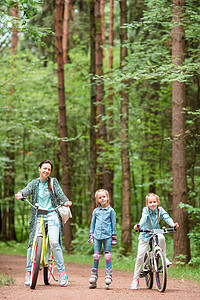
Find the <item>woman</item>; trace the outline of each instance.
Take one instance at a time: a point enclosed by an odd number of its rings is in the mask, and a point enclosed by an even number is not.
[[[54,178],[53,183],[53,192],[51,186],[51,180],[50,175],[52,171],[53,166],[50,160],[43,160],[39,165],[39,178],[33,180],[23,189],[16,194],[15,197],[18,201],[22,196],[26,197],[32,194],[32,204],[38,203],[41,208],[50,209],[54,208],[62,202],[67,206],[71,206],[72,202],[66,197],[58,182],[56,178]],[[68,278],[65,271],[64,261],[63,257],[61,240],[63,227],[61,217],[57,211],[51,211],[44,217],[44,221],[48,223],[48,233],[50,241],[51,246],[53,251],[60,280],[60,287],[67,286],[68,282]],[[30,259],[33,240],[38,230],[40,219],[39,215],[36,219],[36,210],[31,208],[31,215],[29,225],[29,242],[27,252],[27,262],[25,280],[25,285],[30,286],[31,261]]]

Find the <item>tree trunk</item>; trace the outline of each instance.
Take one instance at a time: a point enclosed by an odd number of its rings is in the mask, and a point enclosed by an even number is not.
[[[105,0],[100,0],[100,5],[101,21],[101,26],[102,42],[102,46],[104,47],[106,38],[105,35]],[[104,48],[103,48],[102,52],[103,54],[103,59],[104,57]]]
[[[96,206],[95,200],[96,182],[96,134],[95,130],[96,120],[96,87],[94,78],[95,74],[95,13],[94,0],[89,0],[90,14],[90,49],[91,49],[90,53],[90,58],[91,88],[91,102],[90,123],[90,181],[89,185],[90,195],[90,215],[91,217],[93,211]]]
[[[103,157],[102,158],[103,164],[102,162],[99,166],[100,171],[98,177],[98,188],[103,188],[107,189],[107,185],[109,182],[109,174],[107,168],[106,162],[104,158],[104,146],[107,142],[107,133],[105,120],[103,120],[104,115],[105,116],[104,93],[104,84],[102,76],[103,76],[103,59],[102,42],[101,25],[102,27],[101,21],[100,4],[100,0],[95,0],[95,17],[96,39],[95,47],[96,51],[96,75],[98,75],[98,79],[96,81],[96,92],[97,112],[98,128],[97,137],[99,141],[98,149],[99,155]]]
[[[66,64],[68,60],[68,41],[69,25],[69,12],[70,4],[70,0],[65,0],[64,17],[63,34],[63,58],[64,64]]]
[[[64,75],[63,49],[62,48],[62,33],[63,11],[63,4],[62,0],[56,0],[56,39],[57,59],[57,63],[58,85],[58,94],[59,116],[59,129],[61,141],[61,148],[62,170],[62,182],[63,190],[66,196],[70,198],[70,175],[69,164],[68,147],[67,143],[63,139],[68,136],[67,131],[67,120],[66,115],[65,98]],[[70,252],[70,246],[72,238],[72,232],[70,224],[70,220],[68,220],[64,227],[65,247],[68,252]]]
[[[114,16],[113,12],[114,6],[114,0],[110,0],[110,7],[109,34],[109,67],[110,77],[112,80],[113,66],[113,50],[112,52],[113,46],[114,35],[113,28],[113,24]],[[108,132],[109,139],[109,143],[112,150],[114,136],[113,133],[114,125],[113,118],[114,120],[113,113],[113,90],[111,84],[109,87],[108,103],[109,109],[109,134]],[[113,189],[114,169],[114,163],[113,165],[111,160],[110,163],[111,167],[109,167],[109,184],[108,189],[110,197],[110,203],[113,208],[114,206],[113,193]],[[111,149],[111,154],[109,155],[112,155],[112,151]]]
[[[6,214],[3,217],[3,237],[5,241],[7,239],[12,240],[16,239],[15,229],[14,224],[14,202],[15,204],[14,195],[15,184],[14,175],[15,171],[14,166],[14,134],[11,129],[7,131],[7,136],[8,144],[6,152],[6,156],[8,160],[5,166],[4,175],[4,198],[8,204],[8,212],[5,205],[3,208],[3,214]],[[15,56],[18,42],[18,30],[15,25],[12,26],[11,49],[11,54]],[[13,5],[12,14],[13,19],[17,24],[18,20],[18,3]],[[9,102],[10,110],[11,112],[13,108],[12,99],[13,92],[13,88],[10,88],[9,97],[10,97]],[[11,70],[13,67],[11,64]],[[8,220],[8,226],[6,225]],[[3,204],[6,205],[6,203]]]
[[[6,199],[6,197],[9,204],[8,215],[8,235],[7,233],[8,240],[16,240],[16,237],[14,223],[14,206],[15,202],[14,197],[14,192],[15,182],[14,178],[15,178],[14,158],[14,141],[13,136],[11,140],[9,143],[9,147],[7,150],[7,155],[6,155],[9,160],[4,171],[4,199]]]
[[[184,262],[188,262],[190,259],[190,244],[188,236],[188,216],[186,210],[179,207],[180,202],[187,203],[187,192],[186,169],[186,153],[185,130],[185,115],[183,110],[185,106],[185,82],[174,81],[172,84],[172,167],[173,189],[173,219],[180,224],[180,228],[174,236],[174,258],[181,254],[185,256]],[[185,1],[183,0],[173,0],[172,17],[173,26],[172,31],[172,59],[174,66],[174,70],[178,70],[176,69],[184,64],[185,46],[185,35],[183,21]]]
[[[11,47],[11,54],[14,55],[16,54],[16,50],[18,43],[18,29],[14,26],[16,25],[12,25],[12,30]],[[19,19],[18,12],[18,3],[17,3],[15,4],[14,4],[12,12],[12,16],[14,21],[17,22],[18,22],[18,17]]]
[[[121,115],[120,119],[121,127],[121,133],[120,137],[121,143],[121,151],[122,173],[122,240],[122,247],[124,250],[124,254],[131,251],[132,245],[132,240],[131,217],[131,194],[130,173],[129,150],[128,124],[128,111],[129,101],[127,89],[125,86],[127,85],[127,82],[123,81],[123,89],[121,92]],[[121,45],[120,50],[120,67],[121,69],[123,64],[128,53],[127,48],[123,46],[124,43],[127,39],[127,29],[121,27],[127,22],[127,0],[120,0],[120,41]]]

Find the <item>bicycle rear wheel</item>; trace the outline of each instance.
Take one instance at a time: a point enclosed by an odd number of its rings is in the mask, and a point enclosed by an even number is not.
[[[47,259],[46,257],[47,262],[47,266],[45,267],[44,268],[43,277],[45,285],[49,285],[53,276],[53,271],[55,267],[55,262],[54,255],[50,247],[51,246],[48,246],[47,255]]]
[[[148,253],[146,253],[144,259],[143,270],[143,274],[145,274],[145,284],[148,289],[151,289],[153,286],[153,278],[152,265],[150,257]]]
[[[41,256],[42,252],[42,246],[43,238],[40,236],[38,236],[36,240],[35,246],[33,259],[32,266],[30,282],[30,287],[31,289],[35,289],[35,288],[37,281],[40,265]]]
[[[155,258],[156,263],[155,270],[155,274],[157,287],[160,292],[164,292],[166,288],[167,280],[167,271],[166,262],[162,252],[160,251],[159,250],[156,254],[156,260]]]

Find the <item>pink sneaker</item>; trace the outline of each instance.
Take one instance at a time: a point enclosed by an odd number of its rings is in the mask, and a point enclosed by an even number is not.
[[[26,272],[25,277],[25,281],[24,285],[26,286],[30,286],[30,274],[31,276],[30,272]]]
[[[62,273],[59,273],[60,282],[60,286],[63,287],[67,286],[68,284],[68,277],[65,272],[60,272]]]

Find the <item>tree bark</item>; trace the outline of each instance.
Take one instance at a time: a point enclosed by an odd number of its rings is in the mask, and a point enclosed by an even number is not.
[[[121,115],[120,119],[121,127],[121,133],[120,137],[121,143],[121,151],[122,173],[122,239],[121,237],[122,243],[122,247],[124,250],[124,254],[132,250],[132,244],[131,213],[131,195],[130,172],[129,152],[128,121],[128,113],[129,99],[127,89],[126,87],[127,83],[126,81],[123,81],[123,87],[121,93]],[[127,21],[127,0],[120,0],[120,44],[121,42],[120,51],[120,68],[122,69],[126,58],[128,53],[127,48],[123,46],[124,43],[127,39],[127,29],[122,27]]]
[[[109,182],[109,173],[107,169],[107,165],[104,156],[105,151],[104,148],[104,144],[107,144],[107,137],[106,122],[102,119],[105,115],[104,95],[104,91],[103,72],[103,62],[102,39],[102,35],[101,31],[102,27],[101,21],[100,4],[100,0],[95,0],[95,17],[96,39],[95,47],[96,59],[96,75],[99,77],[96,81],[96,92],[97,112],[97,116],[98,128],[97,137],[99,141],[97,150],[100,156],[103,163],[99,164],[98,183],[98,188],[103,188],[107,189],[107,185]]]
[[[64,17],[63,34],[63,58],[64,64],[66,64],[68,60],[68,41],[69,25],[69,15],[70,9],[69,11],[70,5],[70,0],[65,0]]]
[[[105,35],[105,0],[100,0],[100,5],[101,21],[101,26],[102,42],[102,46],[104,47],[106,38]],[[104,48],[102,49],[103,59],[104,57]]]
[[[113,11],[114,7],[114,0],[110,0],[110,6],[109,25],[109,65],[110,79],[112,79],[113,67],[113,44],[114,36],[113,25],[114,15]],[[114,126],[113,106],[113,90],[111,84],[109,87],[108,103],[109,109],[109,130],[108,135],[109,139],[109,143],[112,150],[114,136],[113,132]],[[114,206],[113,193],[113,189],[114,169],[114,165],[111,160],[110,162],[109,173],[109,184],[108,189],[110,197],[110,203],[113,208]],[[111,154],[109,155],[112,155],[112,151],[111,149]]]
[[[172,167],[173,189],[173,219],[178,222],[180,226],[180,228],[174,236],[174,258],[181,254],[185,256],[184,262],[188,262],[190,259],[190,244],[188,236],[188,216],[186,210],[179,207],[180,202],[187,203],[187,191],[186,168],[186,153],[185,130],[185,115],[183,110],[185,106],[185,82],[175,81],[172,84]],[[178,67],[184,65],[185,47],[185,35],[183,21],[184,23],[184,12],[185,0],[173,0],[172,17],[173,28],[172,29],[172,59],[174,66],[174,70],[178,71]]]
[[[58,94],[59,116],[59,130],[61,141],[61,149],[62,171],[62,182],[63,190],[67,197],[70,198],[70,173],[69,164],[68,147],[67,143],[63,139],[68,136],[67,131],[67,120],[66,113],[65,98],[64,75],[63,49],[62,48],[62,33],[63,11],[63,4],[62,0],[56,0],[56,39],[57,59],[57,63],[58,85]],[[72,232],[70,224],[70,218],[64,227],[65,247],[68,252],[70,252],[70,248],[72,237]]]
[[[5,164],[4,177],[4,198],[5,202],[3,208],[3,239],[5,240],[9,239],[10,240],[15,240],[16,238],[14,223],[14,202],[15,204],[14,195],[15,179],[14,156],[15,158],[14,151],[14,136],[13,129],[9,129],[11,130],[7,130],[7,135],[8,145],[6,151],[6,156],[9,161]],[[16,54],[16,50],[18,43],[18,30],[16,26],[18,22],[18,3],[15,3],[12,9],[12,13],[13,21],[16,23],[12,25],[11,49],[11,54],[14,55]],[[10,106],[10,113],[13,109],[12,99],[14,88],[10,88],[9,96],[10,96],[8,105]],[[6,203],[8,203],[8,210],[7,212]],[[11,70],[13,67],[11,64]],[[6,225],[8,221],[8,226]]]
[[[95,130],[96,120],[96,87],[94,78],[95,74],[95,13],[94,0],[89,0],[90,14],[90,54],[90,66],[91,82],[90,80],[91,86],[91,102],[90,123],[90,181],[89,185],[90,195],[90,215],[91,217],[93,211],[96,206],[95,200],[96,182],[96,158],[97,160],[96,153],[96,134]]]

